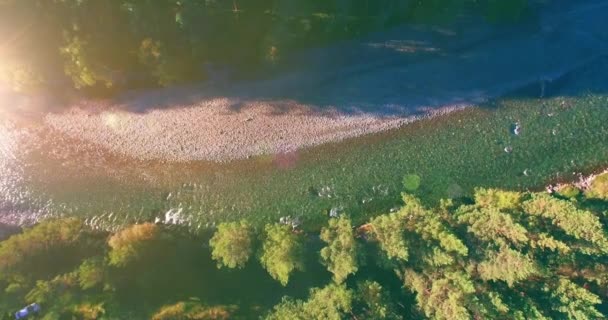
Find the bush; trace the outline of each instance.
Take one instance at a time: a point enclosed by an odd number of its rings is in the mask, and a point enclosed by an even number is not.
[[[591,183],[591,184],[585,193],[585,196],[590,199],[595,199],[608,200],[608,173],[604,173],[597,176]]]
[[[578,188],[571,184],[568,184],[561,187],[557,191],[557,195],[564,198],[569,199],[573,199],[578,197],[581,193],[581,192]]]
[[[221,320],[230,318],[230,313],[228,309],[222,306],[206,307],[197,302],[179,302],[175,304],[164,306],[152,316],[152,320]]]
[[[217,261],[218,268],[224,266],[231,268],[243,268],[249,259],[253,251],[252,244],[253,233],[251,227],[245,222],[233,222],[231,223],[223,223],[218,226],[218,229],[211,239],[210,244],[212,251],[212,258]]]
[[[521,194],[518,192],[498,190],[499,189],[494,189],[476,188],[474,196],[476,204],[486,207],[494,207],[500,209],[512,209],[516,208],[520,205],[521,201]]]
[[[131,262],[140,258],[147,244],[158,238],[159,234],[158,226],[152,223],[145,223],[133,225],[115,234],[109,239],[108,244],[112,249],[109,254],[110,262],[111,265],[120,266],[124,266]]]

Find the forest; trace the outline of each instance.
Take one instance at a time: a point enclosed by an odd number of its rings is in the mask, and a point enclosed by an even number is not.
[[[30,303],[38,303],[43,307],[38,319],[455,319],[605,319],[608,310],[608,172],[596,177],[582,190],[576,185],[564,185],[551,192],[519,192],[480,188],[471,197],[443,200],[434,208],[427,207],[411,194],[403,193],[400,208],[374,217],[362,225],[354,225],[347,214],[333,215],[318,232],[304,231],[287,219],[263,226],[246,221],[224,222],[208,232],[196,235],[174,226],[149,223],[133,224],[112,232],[90,228],[76,217],[44,221],[0,242],[0,318],[11,319],[11,313]],[[408,189],[418,182],[406,178],[404,187]]]
[[[233,78],[245,77],[260,67],[280,68],[281,58],[299,50],[350,39],[405,23],[423,23],[450,20],[466,10],[495,23],[516,20],[529,12],[528,0],[451,0],[429,1],[389,0],[295,0],[285,1],[263,0],[112,0],[108,1],[86,0],[2,0],[0,7],[0,80],[18,91],[31,93],[60,92],[76,89],[90,95],[107,95],[128,89],[167,86],[229,76]]]

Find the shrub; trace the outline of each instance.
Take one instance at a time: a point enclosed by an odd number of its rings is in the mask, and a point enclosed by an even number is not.
[[[145,223],[133,225],[111,236],[108,242],[109,245],[112,249],[109,254],[110,262],[111,265],[120,266],[124,266],[131,262],[140,258],[147,244],[158,238],[159,234],[158,226],[152,223]]]
[[[581,192],[578,188],[571,184],[568,184],[561,187],[557,191],[557,195],[564,198],[568,199],[572,199],[577,197],[579,196]]]
[[[212,258],[217,261],[218,268],[224,266],[231,268],[243,268],[249,259],[252,253],[252,244],[253,232],[250,226],[245,222],[233,222],[231,223],[223,223],[218,226],[218,229],[210,240],[210,245],[212,249]]]
[[[585,195],[587,198],[594,199],[608,200],[608,173],[604,173],[597,176],[591,183],[588,189],[586,190]]]

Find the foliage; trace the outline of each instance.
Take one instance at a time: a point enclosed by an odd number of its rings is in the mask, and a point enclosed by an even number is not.
[[[595,198],[604,200],[608,200],[608,172],[599,175],[594,178],[591,183],[589,187],[585,192],[585,196],[588,198]]]
[[[69,248],[73,246],[83,239],[81,237],[82,224],[79,219],[70,219],[49,221],[43,224],[37,225],[30,229],[26,229],[23,233],[15,235],[0,243],[0,279],[11,273],[21,273],[30,271],[32,266],[31,262],[36,261],[43,264],[64,256],[69,252]]]
[[[103,283],[105,277],[106,267],[104,259],[100,257],[93,257],[95,258],[88,259],[83,262],[78,269],[78,276],[80,287],[84,290],[90,289]]]
[[[23,253],[18,259],[7,256],[0,284],[0,317],[34,301],[44,306],[43,319],[216,319],[264,317],[268,319],[402,319],[406,317],[441,319],[605,319],[608,252],[604,249],[606,222],[602,199],[589,199],[582,195],[572,200],[542,192],[528,192],[518,196],[522,200],[502,202],[504,191],[481,192],[480,203],[444,201],[436,208],[427,208],[415,197],[404,194],[402,208],[376,217],[357,229],[371,236],[356,239],[351,220],[345,217],[332,218],[318,234],[325,246],[320,248],[321,260],[333,274],[334,282],[323,272],[310,272],[287,290],[277,290],[276,279],[285,287],[294,270],[303,270],[306,261],[304,256],[305,234],[285,224],[268,224],[263,231],[259,260],[270,276],[246,261],[252,249],[251,242],[256,235],[254,229],[244,222],[221,224],[212,238],[209,256],[201,257],[200,237],[180,233],[177,229],[163,229],[150,223],[130,226],[111,235],[107,242],[93,241],[95,232],[73,219],[44,222],[0,243],[0,249]],[[74,260],[42,273],[16,272],[15,269],[32,270],[41,261],[52,264],[46,253],[68,260],[74,251]],[[225,264],[241,265],[241,270],[226,270],[215,268],[219,258]],[[283,296],[286,292],[302,295],[302,289],[310,292],[305,300]],[[170,257],[146,254],[158,250],[176,252]],[[393,264],[375,259],[379,254],[391,256]],[[233,302],[240,301],[238,308],[221,306]],[[364,272],[358,271],[360,261],[366,261]],[[170,247],[160,240],[168,238],[171,231]],[[404,287],[393,286],[397,276]],[[218,256],[214,252],[220,248],[226,251]],[[282,301],[273,307],[271,301]]]
[[[595,306],[601,303],[600,298],[596,295],[581,287],[567,279],[560,278],[557,282],[557,284],[549,285],[544,289],[550,293],[553,303],[552,309],[557,312],[561,313],[560,317],[565,317],[565,319],[595,319],[604,318],[604,315],[599,312]]]
[[[153,320],[219,320],[230,319],[230,313],[228,309],[222,306],[206,307],[200,304],[201,303],[186,301],[188,302],[179,302],[175,304],[161,307],[151,318]]]
[[[521,200],[521,194],[517,192],[499,190],[495,189],[476,188],[474,193],[475,203],[483,207],[495,207],[499,209],[514,209],[520,204]]]
[[[378,242],[380,247],[389,259],[408,260],[408,247],[403,233],[404,229],[403,225],[402,216],[396,213],[392,213],[385,215],[381,215],[375,218],[370,221],[372,235]]]
[[[509,243],[513,245],[521,245],[528,242],[527,230],[520,224],[514,221],[511,215],[499,211],[496,207],[492,206],[485,207],[482,205],[471,210],[466,210],[469,208],[463,208],[466,212],[458,214],[458,222],[467,225],[467,231],[471,233],[476,237],[481,240],[489,242],[495,242],[499,244],[504,244]]]
[[[209,242],[212,249],[212,258],[217,261],[218,267],[225,266],[229,268],[243,268],[251,256],[253,249],[253,233],[251,227],[245,222],[233,222],[231,223],[223,223],[219,225],[217,230]]]
[[[131,262],[138,260],[144,252],[148,244],[159,236],[159,231],[158,226],[152,223],[145,223],[141,224],[136,224],[126,228],[110,237],[108,244],[112,250],[109,252],[109,264],[117,266],[125,266]]]
[[[574,238],[588,242],[593,247],[585,251],[596,249],[600,250],[604,252],[608,252],[608,238],[604,232],[604,228],[599,218],[591,212],[578,209],[573,203],[567,201],[554,198],[546,194],[533,194],[531,199],[523,203],[523,208],[526,213],[535,216],[541,217],[548,220],[556,226],[563,230],[566,234]]]
[[[321,230],[320,237],[327,245],[320,252],[322,261],[327,267],[329,271],[333,273],[333,277],[336,283],[341,283],[347,278],[349,274],[354,274],[358,271],[357,254],[358,246],[355,239],[353,229],[350,220],[344,217],[329,220],[329,226]]]
[[[280,282],[283,286],[287,285],[291,273],[296,270],[304,271],[303,255],[304,249],[304,244],[300,236],[291,230],[290,226],[279,224],[271,224],[266,226],[265,231],[265,238],[262,245],[262,253],[260,256],[260,261],[272,277]]]
[[[467,319],[472,317],[466,307],[466,303],[469,298],[475,291],[474,285],[468,275],[462,272],[451,272],[440,275],[428,277],[409,269],[404,271],[405,286],[413,292],[417,293],[416,298],[418,307],[422,310],[425,316],[435,319]]]
[[[380,0],[372,2],[330,0],[317,2],[297,1],[281,4],[266,0],[242,1],[195,1],[187,0],[149,1],[132,1],[124,0],[100,2],[95,1],[67,0],[63,1],[0,1],[0,19],[4,20],[2,37],[11,40],[11,55],[25,57],[22,70],[36,70],[42,74],[39,78],[50,86],[58,76],[57,71],[63,66],[76,87],[115,86],[117,81],[115,74],[148,76],[151,84],[166,85],[201,78],[194,71],[206,62],[227,63],[240,67],[279,61],[281,56],[294,50],[357,36],[410,21],[431,21],[440,16],[442,20],[451,19],[472,5],[479,13],[493,20],[502,16],[519,17],[528,0],[516,0],[517,5],[496,6],[505,1],[448,1],[449,10],[438,10],[437,3]],[[149,40],[157,44],[159,54],[151,58],[146,56],[148,47],[137,48]],[[22,77],[12,77],[21,79],[20,84],[28,83]]]
[[[352,305],[353,293],[343,285],[331,284],[321,289],[317,288],[311,289],[308,301],[284,299],[279,305],[275,306],[273,312],[267,315],[265,319],[270,320],[286,320],[297,319],[324,320],[338,320],[343,319],[345,313],[350,312]]]
[[[581,191],[575,186],[571,184],[567,184],[567,185],[562,186],[557,190],[557,194],[562,197],[569,199],[577,198],[581,193]]]
[[[362,306],[361,314],[363,314],[365,319],[395,319],[393,320],[403,319],[403,317],[397,313],[394,305],[386,291],[378,282],[366,280],[357,284],[356,300],[359,301]]]
[[[501,280],[506,282],[509,287],[512,287],[515,283],[526,279],[538,272],[536,267],[530,258],[516,251],[509,248],[503,247],[497,252],[492,252],[488,253],[487,260],[483,261],[476,267],[481,279],[488,281],[489,280]]]
[[[406,205],[397,213],[406,221],[405,226],[405,230],[419,234],[423,240],[438,243],[441,248],[449,252],[453,252],[465,256],[468,254],[468,249],[464,243],[451,231],[443,221],[439,212],[423,208],[419,200],[411,196],[403,194],[403,199]]]

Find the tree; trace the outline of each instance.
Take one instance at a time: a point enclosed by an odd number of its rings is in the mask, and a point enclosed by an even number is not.
[[[320,252],[323,264],[327,266],[328,270],[333,273],[333,277],[336,283],[341,283],[347,278],[349,274],[354,274],[358,271],[357,254],[358,246],[356,242],[350,220],[344,217],[329,220],[329,226],[321,230],[320,237],[327,245]]]
[[[579,249],[587,253],[592,253],[598,250],[608,254],[608,238],[604,232],[604,228],[598,216],[589,211],[580,210],[571,202],[555,198],[547,194],[536,193],[532,195],[531,199],[523,203],[523,208],[524,212],[530,215],[546,219],[569,235],[575,239],[587,242],[588,246]]]
[[[82,223],[79,219],[71,218],[60,220],[48,220],[37,225],[0,243],[0,279],[15,273],[18,274],[26,274],[29,276],[39,276],[41,272],[45,273],[54,271],[57,266],[62,266],[62,264],[54,263],[49,262],[64,259],[71,262],[74,258],[70,249],[77,245],[82,239],[82,234],[83,227]],[[43,270],[39,269],[40,264],[49,266]]]
[[[464,256],[468,255],[468,249],[464,243],[450,229],[444,222],[442,216],[437,212],[432,210],[428,210],[423,207],[419,200],[412,196],[404,194],[403,199],[406,205],[397,212],[405,222],[405,230],[418,234],[425,241],[437,242],[441,248],[448,252],[452,252]]]
[[[511,287],[517,282],[524,280],[538,272],[534,262],[528,257],[519,252],[503,246],[498,252],[489,252],[486,260],[480,263],[477,267],[480,278],[486,281],[491,280],[501,280],[506,282],[509,287]]]
[[[477,239],[488,242],[492,242],[501,245],[509,243],[513,245],[520,246],[529,242],[527,231],[524,226],[514,221],[511,215],[501,212],[497,207],[491,206],[482,206],[472,207],[462,206],[457,212],[457,219],[459,223],[467,225],[467,231],[473,234]]]
[[[217,306],[207,307],[198,302],[190,301],[180,302],[174,304],[161,307],[151,318],[153,320],[225,320],[230,319],[231,315],[230,309],[223,306]]]
[[[555,282],[548,285],[544,288],[550,295],[552,304],[551,309],[559,313],[558,317],[569,319],[597,319],[604,318],[604,315],[597,310],[595,306],[602,303],[601,299],[596,295],[581,287],[568,279],[560,278]]]
[[[608,171],[595,177],[588,188],[585,192],[585,195],[587,198],[594,199],[608,200]]]
[[[408,250],[408,246],[404,237],[404,224],[402,221],[402,216],[396,213],[392,213],[390,214],[380,215],[370,221],[372,235],[376,241],[377,240],[380,247],[389,259],[394,259],[407,261],[409,255]]]
[[[264,319],[267,320],[309,320],[304,313],[303,308],[303,301],[299,300],[294,300],[288,297],[284,297],[279,304],[273,307],[272,311],[267,314]]]
[[[521,201],[521,194],[517,192],[494,189],[476,188],[474,196],[476,204],[483,207],[494,207],[498,209],[513,209],[518,207]]]
[[[298,300],[293,300],[285,297],[280,304],[274,307],[273,311],[264,317],[267,320],[338,320],[344,319],[344,315],[352,310],[353,293],[343,285],[331,284],[321,289],[316,288],[310,289],[309,299],[305,302]]]
[[[214,235],[210,240],[210,244],[212,251],[212,258],[217,261],[218,268],[224,266],[231,268],[243,268],[251,256],[253,249],[253,233],[249,224],[243,221],[241,222],[223,223],[219,225],[217,230]]]
[[[417,305],[426,317],[434,319],[456,320],[463,319],[470,319],[471,315],[466,306],[471,296],[475,291],[474,284],[466,273],[459,271],[439,273],[428,276],[418,273],[410,269],[405,269],[404,275],[405,286],[416,294]]]
[[[403,319],[403,317],[397,313],[391,298],[380,284],[374,281],[367,280],[358,283],[357,288],[356,299],[359,305],[361,305],[361,318],[366,319],[385,319],[396,320]]]
[[[265,231],[265,238],[262,247],[262,253],[260,257],[260,261],[272,277],[280,282],[283,286],[287,285],[291,273],[295,270],[304,271],[304,266],[303,257],[304,245],[300,236],[292,231],[290,226],[279,224],[271,224],[266,226]]]
[[[159,237],[159,229],[157,225],[152,223],[144,223],[142,224],[136,224],[128,227],[111,236],[108,243],[111,248],[109,255],[109,263],[112,265],[121,267],[139,259],[144,253],[150,244]]]
[[[79,280],[80,286],[83,290],[89,289],[99,285],[104,281],[105,275],[106,269],[105,271],[106,265],[104,259],[100,257],[96,257],[85,260],[79,267],[77,271]]]

